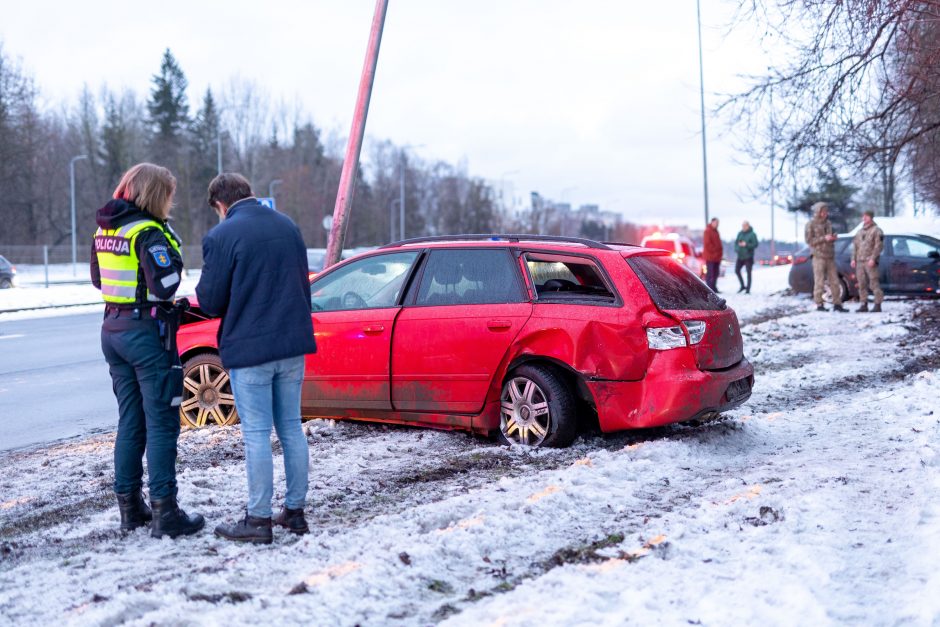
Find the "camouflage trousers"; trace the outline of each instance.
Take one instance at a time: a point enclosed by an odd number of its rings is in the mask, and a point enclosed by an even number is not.
[[[873,267],[868,267],[866,263],[857,264],[856,270],[859,292],[859,301],[864,304],[867,303],[869,288],[874,296],[874,304],[882,304],[884,295],[880,285],[879,269],[877,265]]]
[[[813,296],[814,300],[817,305],[823,305],[824,282],[828,281],[831,290],[834,305],[842,305],[842,290],[836,267],[835,259],[825,259],[814,255],[812,260],[814,280]]]

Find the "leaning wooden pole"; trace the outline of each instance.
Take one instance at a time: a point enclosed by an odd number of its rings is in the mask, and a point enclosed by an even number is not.
[[[363,68],[346,154],[344,160],[328,242],[324,269],[340,261],[345,229],[353,199],[361,149],[382,36],[388,0],[377,0],[368,47]]]

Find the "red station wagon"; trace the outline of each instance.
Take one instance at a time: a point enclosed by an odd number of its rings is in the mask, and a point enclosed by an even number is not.
[[[663,251],[573,238],[525,235],[422,237],[392,244],[346,260],[311,279],[311,307],[318,352],[307,356],[302,398],[302,415],[311,418],[340,418],[464,430],[497,437],[512,444],[564,447],[571,443],[583,422],[596,420],[603,432],[652,427],[710,417],[741,404],[752,394],[753,368],[745,357],[737,315],[697,277]],[[186,377],[180,420],[185,427],[238,422],[229,379],[216,352],[218,320],[205,320],[195,303],[178,332],[178,344]]]

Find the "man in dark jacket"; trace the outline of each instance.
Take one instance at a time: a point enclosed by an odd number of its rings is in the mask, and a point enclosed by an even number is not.
[[[300,405],[305,355],[316,351],[310,308],[310,290],[306,252],[300,231],[289,218],[262,205],[254,196],[247,180],[237,173],[220,174],[210,184],[208,202],[224,220],[207,234],[203,241],[203,270],[196,290],[200,308],[210,315],[223,317],[219,330],[219,349],[223,364],[229,371],[245,444],[249,494],[246,518],[233,525],[218,525],[216,534],[227,539],[266,544],[272,542],[273,462],[270,441],[272,425],[276,431],[283,451],[287,488],[284,508],[273,522],[299,534],[308,532],[304,509],[308,485],[309,452],[301,424]]]
[[[748,221],[744,221],[741,230],[737,235],[735,247],[737,258],[735,268],[735,274],[739,280],[740,286],[739,292],[750,293],[752,282],[752,272],[754,260],[754,252],[758,245],[758,240]],[[746,270],[747,279],[746,285],[741,273],[742,268]]]

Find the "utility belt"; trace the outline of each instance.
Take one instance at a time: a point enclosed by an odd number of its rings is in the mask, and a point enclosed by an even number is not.
[[[127,318],[137,320],[153,319],[158,322],[159,332],[164,348],[167,352],[176,353],[176,337],[180,324],[183,312],[189,309],[190,304],[187,298],[181,298],[175,303],[166,302],[152,305],[138,304],[122,305],[106,304],[104,318]]]

